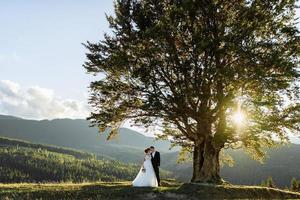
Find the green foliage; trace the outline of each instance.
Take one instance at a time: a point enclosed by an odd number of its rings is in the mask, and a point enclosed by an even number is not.
[[[18,150],[18,147],[23,147],[37,149],[43,149],[48,151],[62,154],[66,154],[74,156],[75,158],[84,159],[90,159],[94,158],[95,155],[85,152],[77,150],[65,148],[57,147],[48,145],[36,144],[28,142],[21,140],[13,139],[2,137],[0,137],[0,146],[15,146]]]
[[[221,150],[220,161],[221,166],[228,165],[229,167],[233,167],[234,166],[234,162],[235,162],[232,157],[229,153],[227,153],[223,150],[222,152]]]
[[[274,182],[272,177],[268,177],[267,181],[266,182],[266,186],[268,187],[275,188],[276,186]]]
[[[272,177],[268,177],[265,181],[262,181],[261,185],[267,187],[276,188],[276,186],[274,182]]]
[[[190,162],[192,161],[192,156],[188,148],[184,147],[180,150],[180,151],[177,158],[177,163],[181,163]]]
[[[165,135],[171,137],[174,143],[193,150],[196,145],[199,151],[208,144],[218,152],[224,147],[243,148],[257,160],[266,154],[261,148],[273,146],[278,142],[287,142],[289,133],[299,133],[300,111],[299,98],[299,68],[300,40],[299,31],[294,22],[295,10],[295,1],[250,1],[246,0],[236,1],[224,1],[218,0],[205,2],[188,0],[163,0],[159,1],[145,0],[117,0],[115,6],[115,16],[107,16],[112,31],[112,35],[105,35],[105,39],[96,43],[87,42],[87,60],[84,65],[89,74],[105,73],[105,78],[91,83],[90,103],[94,109],[90,117],[91,124],[103,130],[111,128],[109,138],[117,133],[124,120],[131,119],[135,124],[149,126],[157,123],[163,127]],[[232,114],[241,109],[247,118],[242,124],[235,124],[232,119]],[[211,151],[205,150],[203,156],[206,163],[206,154]],[[211,167],[218,171],[217,165]]]
[[[293,191],[300,191],[300,181],[299,181],[295,178],[293,177],[292,181],[291,179],[291,183],[290,190]]]
[[[123,164],[117,161],[107,160],[98,160],[94,158],[82,159],[78,159],[70,155],[52,152],[45,149],[33,149],[21,147],[18,148],[14,147],[2,147],[0,150],[0,182],[8,183],[17,182],[73,182],[96,181],[106,181],[129,180],[134,178],[138,170],[138,166]]]

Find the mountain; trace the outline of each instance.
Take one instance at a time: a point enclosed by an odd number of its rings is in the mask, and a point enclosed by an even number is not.
[[[23,119],[18,117],[7,115],[1,115],[0,113],[0,120],[7,120],[5,119],[10,120],[12,120]]]
[[[119,136],[110,141],[106,141],[107,133],[99,134],[97,129],[89,127],[89,123],[85,120],[78,119],[74,120],[70,119],[41,120],[41,121],[34,120],[14,119],[9,117],[2,120],[0,118],[0,136],[1,136],[25,140],[36,143],[49,144],[53,145],[73,148],[92,152],[98,154],[108,154],[112,157],[125,162],[136,162],[140,161],[143,155],[143,149],[152,145],[161,151],[168,151],[170,145],[170,141],[157,141],[153,138],[144,136],[140,133],[130,129],[125,128],[121,128]],[[124,152],[126,152],[126,156],[124,156]]]
[[[120,128],[120,136],[111,141],[106,141],[107,133],[100,135],[95,128],[88,127],[88,122],[84,120],[58,119],[54,120],[43,120],[39,121],[33,120],[15,119],[14,118],[0,120],[0,136],[26,140],[36,143],[47,144],[77,149],[82,151],[91,152],[103,157],[114,159],[122,162],[133,163],[140,163],[143,156],[143,149],[148,146],[153,145],[157,147],[161,153],[162,159],[162,168],[172,172],[180,180],[185,181],[189,181],[191,177],[192,167],[191,163],[179,164],[176,163],[178,152],[168,150],[170,143],[167,141],[155,141],[154,138],[148,137],[130,129]],[[231,155],[235,160],[234,167],[223,166],[221,170],[221,173],[225,180],[235,184],[239,184],[258,185],[269,176],[272,176],[276,184],[281,187],[289,185],[290,181],[293,177],[300,179],[300,145],[295,144],[268,150],[269,156],[263,165],[251,159],[241,150],[227,150],[227,153]]]

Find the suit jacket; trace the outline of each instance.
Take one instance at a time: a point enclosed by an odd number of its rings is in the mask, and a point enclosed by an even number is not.
[[[160,154],[157,150],[154,155],[154,156],[151,157],[151,161],[154,167],[156,167],[160,166]]]

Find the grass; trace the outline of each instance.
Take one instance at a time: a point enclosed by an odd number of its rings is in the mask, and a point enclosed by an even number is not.
[[[210,185],[181,183],[171,180],[163,180],[162,187],[156,188],[137,188],[131,187],[131,182],[118,182],[106,183],[102,182],[74,184],[73,183],[45,184],[33,184],[29,183],[19,184],[0,184],[0,199],[10,200],[11,199],[90,199],[113,200],[123,199],[130,200],[136,199],[139,200],[161,200],[182,199],[186,200],[207,199],[300,199],[300,193],[291,192],[277,189],[255,186],[247,186],[225,185],[220,186]]]

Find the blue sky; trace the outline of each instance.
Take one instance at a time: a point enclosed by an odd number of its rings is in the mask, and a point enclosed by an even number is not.
[[[18,83],[23,87],[29,87],[35,85],[45,88],[49,88],[55,91],[55,93],[63,98],[69,98],[83,100],[86,98],[83,94],[87,91],[86,88],[92,78],[86,75],[84,70],[81,66],[85,59],[85,49],[81,44],[87,40],[96,41],[102,38],[104,32],[108,31],[108,25],[105,18],[105,13],[112,13],[113,7],[113,0],[50,0],[46,1],[36,0],[2,0],[0,3],[0,24],[1,28],[0,39],[0,80],[10,80]]]
[[[85,60],[85,49],[82,44],[88,41],[98,41],[102,39],[104,32],[109,32],[108,25],[104,13],[113,14],[113,1],[111,0],[38,0],[2,0],[0,3],[0,73],[0,113],[20,116],[26,118],[36,119],[69,117],[74,118],[82,118],[87,116],[90,110],[87,104],[88,90],[87,88],[93,77],[86,74],[82,65]]]
[[[108,25],[104,13],[113,14],[113,0],[0,0],[0,25],[1,29],[0,36],[0,114],[5,114],[14,115],[26,118],[37,119],[44,119],[63,118],[67,117],[74,118],[83,118],[87,116],[90,110],[87,104],[88,92],[88,86],[93,77],[86,74],[82,65],[85,60],[85,49],[81,43],[88,41],[98,41],[102,39],[104,32],[109,32]]]

